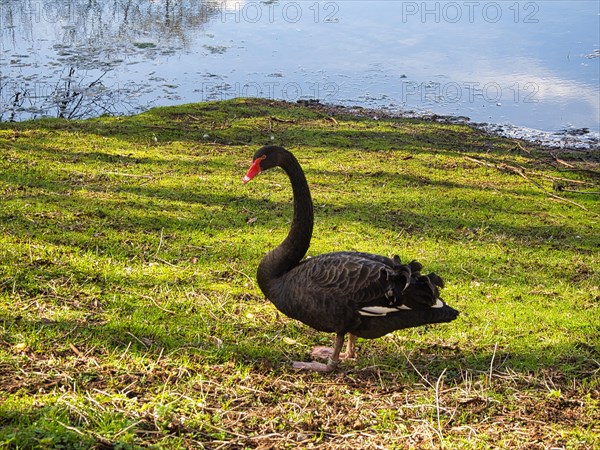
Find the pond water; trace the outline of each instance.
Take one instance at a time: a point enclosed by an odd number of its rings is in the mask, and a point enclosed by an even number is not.
[[[0,2],[0,121],[19,120],[45,116],[81,118],[107,114],[132,114],[155,106],[252,96],[291,100],[317,99],[324,103],[416,113],[469,117],[472,121],[490,123],[489,127],[501,133],[541,140],[554,145],[598,146],[600,127],[600,1],[577,1],[349,1],[223,1],[63,0],[59,1],[7,0]]]

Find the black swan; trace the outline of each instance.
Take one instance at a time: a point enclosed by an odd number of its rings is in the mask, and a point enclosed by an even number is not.
[[[426,275],[420,273],[422,265],[415,261],[403,265],[397,255],[393,258],[361,252],[336,252],[303,259],[309,247],[313,228],[313,205],[307,181],[300,165],[292,153],[279,146],[264,146],[255,153],[252,164],[242,182],[247,183],[260,172],[279,166],[288,174],[293,188],[293,220],[287,237],[279,246],[266,254],[259,265],[257,273],[258,284],[263,293],[282,313],[320,331],[336,333],[335,348],[316,347],[311,354],[315,357],[328,358],[328,364],[313,362],[294,362],[294,368],[327,372],[333,370],[342,359],[355,357],[356,337],[374,339],[396,330],[433,323],[450,322],[460,313],[439,299],[439,287],[443,287],[443,280],[433,273]],[[346,333],[350,336],[345,353],[340,354]]]

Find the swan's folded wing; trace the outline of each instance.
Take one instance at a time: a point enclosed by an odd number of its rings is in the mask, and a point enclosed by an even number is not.
[[[438,287],[444,284],[436,274],[420,275],[421,264],[414,262],[402,265],[398,257],[392,259],[382,256],[356,252],[338,252],[321,255],[307,260],[297,268],[302,272],[301,278],[305,284],[303,288],[314,296],[333,298],[355,307],[362,315],[382,315],[401,310],[431,308],[441,307]]]
[[[278,283],[279,291],[273,304],[283,313],[321,331],[345,332],[360,325],[362,317],[383,317],[418,309],[437,308],[437,287],[427,278],[412,270],[421,268],[417,263],[400,264],[399,260],[369,254],[349,252],[339,252],[320,255],[316,257],[307,259],[282,276]]]
[[[321,255],[307,260],[297,267],[302,274],[301,278],[305,283],[304,288],[313,294],[334,298],[345,303],[358,306],[367,305],[373,302],[388,304],[407,287],[410,279],[410,270],[403,270],[396,266],[393,260],[385,257],[363,253],[345,252],[338,252]]]

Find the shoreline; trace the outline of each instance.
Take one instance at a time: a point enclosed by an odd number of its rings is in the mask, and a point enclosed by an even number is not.
[[[416,119],[448,124],[459,124],[468,126],[490,135],[506,138],[520,140],[547,150],[562,150],[587,152],[600,151],[600,132],[592,131],[587,128],[576,128],[557,131],[548,131],[519,126],[507,123],[497,123],[477,122],[464,115],[451,115],[437,114],[429,111],[399,110],[383,107],[374,107],[323,102],[318,99],[299,99],[294,102],[276,98],[250,97],[260,100],[286,103],[290,105],[299,105],[320,110],[329,114],[345,114],[377,120],[381,118],[394,119]],[[108,114],[112,117],[131,117],[148,111],[157,108],[181,106],[190,102],[185,102],[172,105],[156,105],[121,114]],[[0,121],[0,123],[20,123],[35,120],[57,118],[41,116],[22,120]],[[240,99],[244,97],[235,97],[228,99],[215,100],[219,102]],[[65,119],[68,120],[83,120],[96,118],[101,116],[93,116],[79,119]],[[213,101],[205,101],[197,103],[209,103]]]
[[[298,100],[296,103],[331,113],[341,113],[365,117],[376,120],[380,118],[413,119],[430,120],[438,123],[457,124],[466,125],[491,135],[507,138],[521,140],[549,150],[589,151],[600,150],[600,132],[591,131],[587,128],[569,129],[554,132],[541,130],[509,124],[501,124],[472,121],[468,116],[440,115],[433,113],[410,110],[404,111],[394,111],[383,108],[373,108],[357,106],[348,106],[337,104],[322,103],[317,100]]]

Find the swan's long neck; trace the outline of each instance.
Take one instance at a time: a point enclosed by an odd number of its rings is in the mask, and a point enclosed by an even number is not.
[[[313,228],[313,205],[308,185],[303,171],[295,157],[290,152],[285,152],[280,165],[290,178],[293,190],[293,203],[294,211],[292,224],[288,234],[283,242],[264,257],[259,265],[257,279],[259,286],[267,298],[274,300],[271,296],[276,285],[277,279],[297,265],[305,255],[309,247]]]

